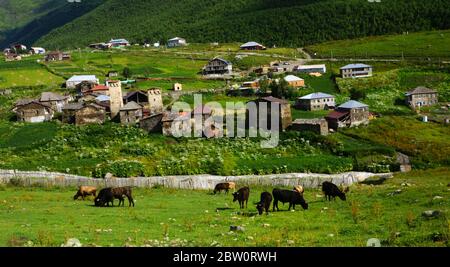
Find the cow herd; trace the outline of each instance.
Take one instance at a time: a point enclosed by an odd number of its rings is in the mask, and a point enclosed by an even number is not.
[[[265,211],[267,215],[273,201],[273,211],[279,211],[278,203],[289,203],[289,207],[288,210],[295,209],[295,205],[300,205],[304,210],[308,210],[308,204],[305,200],[303,194],[305,189],[301,186],[295,186],[292,190],[280,189],[276,188],[272,190],[272,194],[266,191],[261,193],[259,202],[255,204],[260,215]],[[132,195],[132,189],[130,186],[122,187],[109,187],[101,189],[97,196],[97,188],[90,186],[80,186],[72,199],[76,200],[80,197],[84,200],[86,196],[94,196],[94,205],[98,207],[104,207],[109,205],[114,206],[114,200],[119,198],[119,205],[124,206],[125,200],[125,196],[128,200],[130,207],[135,205]],[[345,201],[346,197],[345,193],[348,192],[348,187],[341,189],[331,182],[322,182],[322,190],[325,196],[328,201],[334,200],[336,196]],[[250,188],[245,186],[233,193],[233,202],[239,201],[238,202],[241,209],[247,208],[250,194]],[[233,182],[227,182],[223,183],[218,183],[215,187],[213,193],[224,191],[226,194],[230,190],[236,191],[236,184]]]
[[[114,199],[119,199],[119,206],[122,204],[123,207],[125,202],[124,197],[128,197],[127,198],[129,202],[129,206],[134,205],[134,201],[132,195],[132,190],[130,186],[124,187],[112,187],[104,188],[100,190],[98,195],[96,195],[97,189],[96,187],[88,186],[80,186],[77,192],[74,197],[74,200],[77,200],[81,196],[84,201],[86,196],[90,196],[91,195],[95,197],[94,201],[94,205],[98,207],[109,206],[110,202],[113,207],[114,205]]]
[[[273,200],[273,211],[279,211],[278,203],[289,203],[289,207],[288,210],[295,209],[295,205],[300,205],[304,210],[308,210],[308,204],[305,200],[303,194],[305,189],[301,186],[294,186],[293,190],[280,189],[276,188],[272,190],[272,194],[266,191],[261,193],[259,202],[255,203],[259,214],[261,215],[265,211],[267,215]],[[348,192],[349,188],[341,189],[333,183],[327,181],[322,183],[322,191],[328,201],[334,200],[336,196],[345,201],[346,197],[345,193]],[[250,188],[247,186],[239,189],[238,191],[233,193],[233,202],[238,201],[241,209],[247,208],[248,201],[250,193]],[[214,193],[225,191],[226,194],[231,189],[235,190],[236,186],[234,182],[228,182],[224,183],[220,183],[215,186]]]

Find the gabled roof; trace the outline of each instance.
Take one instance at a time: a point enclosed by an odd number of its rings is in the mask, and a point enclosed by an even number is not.
[[[185,40],[185,39],[180,37],[176,37],[168,40],[169,41],[174,41],[181,40]]]
[[[211,62],[215,60],[218,60],[223,62],[228,65],[229,65],[233,64],[231,62],[221,58],[217,57],[216,57],[212,59],[208,62]]]
[[[340,111],[333,111],[327,115],[326,118],[335,119],[339,119],[349,114],[349,113],[347,110],[346,112]]]
[[[128,92],[124,97],[123,95],[123,99],[127,99],[137,94],[141,94],[147,97],[148,97],[147,93],[146,93],[142,91],[134,91],[132,92]]]
[[[241,48],[248,47],[260,46],[264,47],[264,46],[256,42],[252,41],[248,42],[240,46]]]
[[[112,39],[111,38],[110,43],[129,43],[127,40],[122,38],[123,39]]]
[[[322,68],[326,68],[326,65],[324,64],[318,64],[316,65],[302,65],[296,66],[296,69],[300,70],[305,69],[313,69]]]
[[[419,86],[412,90],[407,92],[406,94],[407,96],[417,94],[422,94],[437,93],[437,91],[432,89],[427,88],[422,86]]]
[[[18,100],[15,104],[16,107],[19,106],[25,105],[30,103],[34,101],[38,101],[35,99],[31,99],[26,98]]]
[[[304,79],[298,77],[294,75],[286,75],[288,76],[284,77],[284,80],[288,82],[292,82],[301,81]]]
[[[83,108],[83,103],[77,102],[75,103],[69,103],[63,106],[65,107],[61,108],[64,110],[78,110],[82,108]]]
[[[22,103],[24,104],[16,105],[15,108],[18,108],[26,106],[32,104],[36,104],[42,106],[46,108],[51,108],[51,106],[44,103],[42,103],[37,100],[33,100],[31,101]]]
[[[109,90],[109,87],[105,85],[96,85],[91,89],[88,91],[105,91]]]
[[[361,108],[367,107],[369,106],[365,104],[354,100],[350,100],[339,106],[337,107],[340,108],[348,109]]]
[[[305,96],[298,98],[300,99],[304,99],[308,100],[313,99],[330,98],[335,98],[333,97],[335,96],[324,93],[319,92],[317,93],[312,93]]]
[[[360,63],[355,63],[357,64],[349,64],[340,68],[341,69],[347,69],[362,68],[372,67],[372,66]]]
[[[41,95],[40,101],[42,102],[55,101],[60,101],[64,100],[68,98],[67,96],[62,96],[56,93],[50,92],[43,92]]]
[[[130,110],[135,110],[142,109],[143,107],[135,102],[133,101],[131,101],[129,102],[119,110],[123,111]]]
[[[101,105],[94,103],[89,103],[91,104],[83,105],[82,109],[90,107],[92,107],[96,109],[100,109],[105,110],[105,107]]]
[[[264,97],[257,100],[257,101],[274,102],[282,104],[289,104],[289,102],[287,100],[276,98],[272,96],[267,96],[269,97]]]

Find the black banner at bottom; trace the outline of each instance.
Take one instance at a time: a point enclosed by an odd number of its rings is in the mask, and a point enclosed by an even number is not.
[[[348,266],[383,265],[387,262],[392,263],[397,261],[403,265],[410,263],[417,263],[426,259],[436,262],[447,259],[450,251],[448,248],[0,248],[1,259],[16,263],[28,262],[34,264],[41,262],[46,265],[77,265],[102,266],[110,265],[117,266],[131,266],[130,263],[139,262],[149,266],[157,263],[164,265],[193,265],[197,266],[218,265],[272,265],[287,266],[297,262],[303,266],[308,263],[316,265],[340,265]]]

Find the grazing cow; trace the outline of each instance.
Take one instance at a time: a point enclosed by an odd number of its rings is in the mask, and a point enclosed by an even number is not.
[[[335,197],[338,196],[341,200],[345,201],[346,199],[345,191],[346,192],[348,192],[349,188],[347,187],[343,190],[342,191],[334,184],[330,182],[326,181],[322,183],[322,192],[324,193],[325,197],[326,200],[327,198],[330,202],[332,197],[334,201],[335,199]]]
[[[237,192],[233,193],[233,202],[238,201],[241,209],[244,208],[244,201],[245,203],[245,207],[247,207],[249,196],[250,191],[249,187],[244,187],[240,189]]]
[[[290,210],[292,206],[295,210],[295,204],[300,204],[304,210],[308,210],[308,204],[304,199],[302,194],[294,190],[289,190],[273,189],[272,193],[273,195],[274,200],[273,207],[273,211],[275,211],[275,207],[279,212],[278,203],[278,201],[282,202],[283,204],[287,202],[289,203],[289,207],[288,210]]]
[[[88,186],[80,186],[77,192],[74,197],[74,200],[76,200],[81,196],[83,200],[84,200],[86,196],[91,195],[95,197],[96,197],[96,187]]]
[[[236,186],[237,185],[233,182],[227,182],[223,183],[219,183],[215,186],[214,193],[215,195],[217,191],[218,192],[220,193],[224,189],[227,194],[230,189],[231,189],[235,190]]]
[[[269,213],[270,205],[272,201],[272,195],[268,192],[263,192],[260,197],[260,201],[257,205],[256,207],[259,213],[259,215],[263,215],[262,214],[265,209],[267,215]]]
[[[294,186],[294,190],[302,194],[304,193],[304,188],[300,185],[296,185],[298,186]]]
[[[124,196],[128,197],[129,205],[130,207],[132,203],[134,208],[135,205],[132,196],[132,192],[131,187],[118,187],[114,188],[105,188],[101,190],[100,191],[96,199],[95,200],[95,206],[105,206],[105,203],[108,207],[110,201],[114,207],[114,199],[119,199],[119,207],[122,202],[122,206],[124,206]]]

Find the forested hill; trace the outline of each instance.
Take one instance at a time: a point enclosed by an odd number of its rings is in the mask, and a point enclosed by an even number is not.
[[[37,44],[51,48],[67,48],[84,46],[92,42],[106,41],[112,38],[126,38],[133,42],[165,40],[172,37],[179,36],[186,38],[190,42],[230,42],[235,41],[242,42],[250,40],[259,41],[268,46],[299,46],[331,40],[344,39],[373,35],[450,28],[450,0],[381,0],[381,2],[371,2],[365,0],[199,0],[108,0],[90,12],[51,32],[38,40]]]
[[[23,43],[27,45],[31,45],[37,40],[51,31],[66,24],[75,19],[82,16],[104,2],[104,0],[93,0],[70,3],[66,0],[0,0],[0,48],[5,47],[12,43]]]

